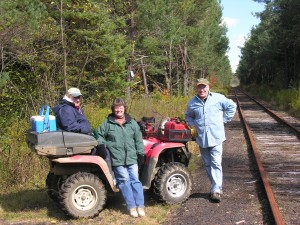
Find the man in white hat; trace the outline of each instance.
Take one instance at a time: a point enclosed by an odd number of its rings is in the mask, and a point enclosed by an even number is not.
[[[56,116],[57,126],[61,129],[67,131],[74,132],[78,133],[91,134],[91,127],[80,105],[82,95],[80,90],[77,88],[72,87],[67,91],[63,98],[58,105],[53,108],[53,112],[54,112]]]
[[[209,91],[209,80],[202,78],[197,81],[196,94],[189,102],[185,114],[187,123],[191,126],[195,127],[197,131],[196,141],[200,148],[201,155],[205,166],[206,171],[211,182],[211,190],[210,188],[211,200],[214,202],[220,202],[221,200],[223,176],[222,171],[222,153],[223,149],[222,144],[226,139],[225,134],[224,124],[230,121],[234,115],[236,110],[236,105],[232,100],[227,98],[223,95]]]

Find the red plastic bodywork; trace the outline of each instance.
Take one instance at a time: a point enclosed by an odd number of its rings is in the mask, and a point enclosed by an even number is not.
[[[105,175],[113,191],[118,191],[113,182],[113,178],[109,171],[107,164],[104,159],[98,156],[94,155],[73,155],[75,156],[71,156],[62,158],[53,159],[52,162],[61,163],[71,164],[72,163],[76,164],[77,162],[78,164],[85,163],[90,163],[98,165]]]
[[[161,152],[165,149],[174,148],[179,148],[184,147],[186,146],[182,143],[176,142],[163,142],[156,138],[151,138],[145,139],[143,141],[145,149],[145,154],[147,159],[146,164],[149,159],[153,157],[157,157],[158,158]]]

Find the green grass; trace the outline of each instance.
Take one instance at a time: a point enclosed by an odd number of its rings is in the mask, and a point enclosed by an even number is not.
[[[245,89],[253,94],[266,101],[270,103],[279,109],[285,110],[287,111],[292,115],[296,117],[300,118],[300,86],[287,89],[275,89],[270,87],[266,85],[256,86],[258,85],[253,85],[251,86],[245,87]]]

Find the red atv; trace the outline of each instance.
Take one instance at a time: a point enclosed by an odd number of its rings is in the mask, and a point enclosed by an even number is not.
[[[46,180],[46,185],[48,189],[48,195],[54,200],[60,203],[64,212],[73,218],[90,217],[97,216],[103,209],[106,203],[107,195],[107,191],[118,192],[106,161],[100,156],[91,154],[91,150],[97,146],[98,144],[94,137],[87,135],[63,131],[59,131],[38,133],[34,131],[29,131],[26,138],[29,147],[33,149],[39,155],[45,156],[49,159],[50,165],[50,170]],[[143,117],[139,124],[143,133],[146,159],[144,166],[140,170],[140,177],[144,189],[152,189],[154,194],[162,201],[171,204],[184,202],[189,197],[192,189],[192,185],[191,176],[187,168],[191,154],[188,150],[186,142],[192,140],[191,132],[184,121],[177,118],[165,119],[156,126],[154,118]]]

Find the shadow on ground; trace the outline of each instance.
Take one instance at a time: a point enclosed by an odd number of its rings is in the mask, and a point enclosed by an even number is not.
[[[14,193],[4,194],[0,194],[0,206],[1,210],[5,213],[23,213],[32,211],[33,212],[45,209],[47,210],[47,216],[56,219],[60,221],[65,221],[70,219],[61,209],[60,204],[56,202],[49,198],[46,189],[40,189],[36,190],[29,190],[21,191]],[[127,210],[123,199],[121,193],[114,193],[110,192],[107,197],[107,201],[106,205],[104,209],[113,210],[119,211],[127,215]],[[154,206],[161,203],[157,201],[150,190],[146,190],[144,193],[145,197],[145,206]]]

